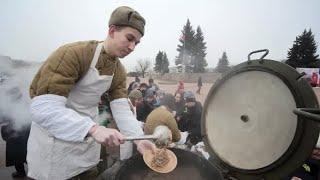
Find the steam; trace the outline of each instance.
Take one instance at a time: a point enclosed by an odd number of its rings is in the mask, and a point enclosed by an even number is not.
[[[4,119],[9,120],[13,123],[13,127],[17,129],[21,128],[26,125],[30,124],[31,120],[29,110],[30,102],[29,91],[29,87],[34,76],[39,68],[41,64],[39,63],[31,63],[23,61],[13,60],[9,57],[4,56],[0,56],[0,110],[0,124],[4,123]]]

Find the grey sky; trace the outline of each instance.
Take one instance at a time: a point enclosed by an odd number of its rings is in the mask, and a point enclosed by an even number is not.
[[[121,5],[126,5],[134,8],[144,16],[147,22],[145,35],[134,53],[121,60],[130,71],[136,64],[137,59],[146,58],[154,59],[159,50],[165,51],[170,61],[170,65],[174,65],[174,59],[178,54],[176,50],[181,31],[188,17],[195,30],[198,25],[202,28],[207,46],[207,61],[209,67],[215,67],[224,50],[226,51],[231,64],[237,64],[246,60],[248,53],[253,50],[268,48],[270,52],[268,58],[278,60],[286,58],[288,48],[290,48],[297,35],[301,34],[305,28],[311,28],[315,36],[315,40],[319,45],[320,39],[320,0],[270,0],[266,1],[256,0],[199,0],[195,1],[179,0],[125,0],[48,0],[30,0],[26,1],[10,0],[1,0],[0,5],[0,54],[19,59],[38,61],[44,61],[48,55],[58,47],[66,43],[92,39],[103,40],[106,35],[108,19],[113,9]]]

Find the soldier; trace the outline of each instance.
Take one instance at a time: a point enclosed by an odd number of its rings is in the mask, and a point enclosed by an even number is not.
[[[28,152],[27,156],[28,168],[28,176],[34,179],[93,179],[97,174],[96,166],[99,161],[101,144],[108,146],[117,146],[123,143],[124,136],[136,136],[143,135],[143,130],[131,111],[128,103],[126,87],[126,71],[118,58],[123,58],[132,52],[144,34],[145,19],[132,8],[123,6],[114,10],[110,17],[107,38],[103,41],[85,41],[68,44],[61,47],[51,54],[33,79],[30,89],[32,122],[30,136],[28,142]],[[98,106],[101,95],[107,91],[110,96],[110,105],[112,113],[120,132],[114,129],[104,127],[97,124]],[[147,140],[135,141],[138,151],[143,154],[148,149],[154,150],[155,145]]]

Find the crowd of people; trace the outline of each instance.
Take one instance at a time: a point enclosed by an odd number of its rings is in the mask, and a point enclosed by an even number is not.
[[[134,102],[136,110],[137,119],[142,122],[146,122],[146,120],[150,113],[162,104],[171,105],[171,111],[177,124],[180,131],[189,133],[188,142],[192,144],[196,144],[201,141],[200,123],[202,110],[202,106],[200,102],[197,101],[193,92],[184,89],[183,81],[179,81],[177,90],[176,90],[175,94],[168,93],[164,90],[159,88],[159,85],[155,84],[153,79],[149,79],[148,84],[144,83],[140,83],[139,77],[136,77],[134,82],[131,82],[128,88],[128,97],[132,99],[133,94],[140,90],[142,96],[141,96]],[[171,94],[172,98],[165,99],[169,102],[163,102],[165,96],[170,96]]]
[[[183,81],[178,81],[178,87],[174,94],[169,93],[162,89],[157,85],[151,77],[147,82],[149,83],[141,82],[138,76],[136,76],[134,81],[130,83],[127,90],[128,96],[128,100],[131,107],[132,112],[136,115],[137,120],[138,120],[143,124],[147,123],[148,119],[152,116],[152,112],[157,111],[156,109],[162,106],[165,106],[167,110],[171,113],[174,118],[174,122],[180,132],[188,132],[186,143],[190,145],[194,145],[201,141],[201,132],[200,125],[202,109],[202,106],[200,102],[196,100],[194,93],[190,91],[184,89]],[[107,104],[103,101],[105,103],[101,103],[100,110],[106,109]]]

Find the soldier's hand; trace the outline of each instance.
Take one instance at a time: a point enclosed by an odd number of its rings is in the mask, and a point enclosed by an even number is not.
[[[112,147],[114,146],[118,146],[123,143],[124,143],[124,138],[122,134],[118,131],[116,129],[106,128],[102,126],[96,125],[94,125],[89,131],[89,135],[90,135],[94,138],[97,143]]]

